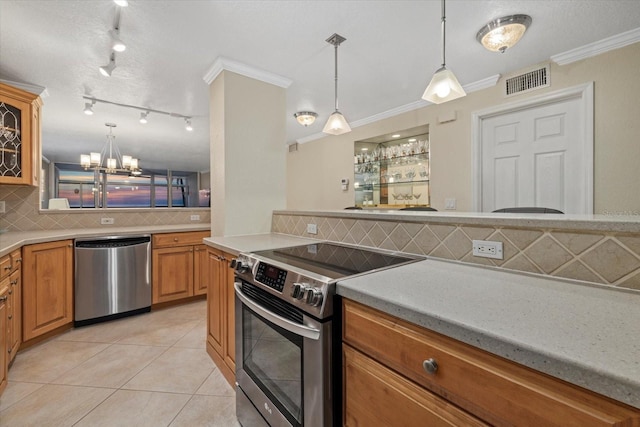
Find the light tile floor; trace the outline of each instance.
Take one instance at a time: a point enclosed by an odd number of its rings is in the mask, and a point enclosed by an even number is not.
[[[10,369],[8,387],[0,398],[0,426],[154,426],[239,426],[235,416],[235,394],[206,352],[206,302],[200,301],[132,317],[75,329],[19,353]]]

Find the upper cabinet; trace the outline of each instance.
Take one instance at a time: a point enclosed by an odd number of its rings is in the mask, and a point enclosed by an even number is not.
[[[428,127],[423,126],[360,141],[355,141],[354,158],[354,179],[355,205],[359,207],[378,207],[399,208],[430,205],[430,155]]]
[[[40,150],[41,150],[40,112],[42,104],[41,99],[36,95],[0,82],[0,184],[16,184],[38,186]]]

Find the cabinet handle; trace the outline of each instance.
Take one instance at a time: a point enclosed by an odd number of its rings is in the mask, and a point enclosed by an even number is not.
[[[172,240],[175,242],[178,242],[179,239],[176,237]]]
[[[9,289],[8,294],[11,295],[13,291],[11,289],[10,291]]]
[[[11,353],[12,352],[12,348],[9,348],[8,351],[8,353]]]
[[[18,283],[18,280],[16,279],[10,282],[10,284],[14,286]]]
[[[11,270],[13,267],[10,265],[6,266],[5,265],[4,270]]]
[[[428,359],[423,361],[423,367],[424,369],[428,374],[433,375],[437,372],[438,368],[438,364],[434,358],[430,358]]]
[[[8,298],[9,297],[5,295],[5,296],[0,297],[0,302],[3,302],[7,300]]]
[[[11,320],[13,316],[11,315],[9,315],[8,318],[8,320]]]
[[[21,263],[22,262],[22,258],[18,258],[17,257],[16,262]]]

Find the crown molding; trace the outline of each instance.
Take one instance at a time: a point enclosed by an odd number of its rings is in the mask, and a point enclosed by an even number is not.
[[[362,119],[349,123],[352,129],[395,116],[404,113],[422,108],[433,104],[429,102],[421,99],[420,100],[391,109]],[[495,86],[501,76],[497,74],[486,78],[463,86],[465,92],[469,93]],[[303,137],[296,140],[297,143],[302,144],[328,136],[329,135],[319,132],[314,134]]]
[[[286,89],[292,84],[292,80],[288,78],[263,70],[223,57],[218,57],[207,71],[203,77],[203,79],[207,84],[211,84],[220,73],[225,70],[232,72],[251,78],[281,87]]]
[[[9,85],[37,95],[41,98],[45,98],[49,96],[49,93],[46,87],[31,84],[12,81],[10,80],[0,79],[0,82],[4,83]]]
[[[632,30],[577,48],[555,55],[551,56],[551,60],[559,65],[564,65],[588,58],[635,43],[640,41],[640,27]]]

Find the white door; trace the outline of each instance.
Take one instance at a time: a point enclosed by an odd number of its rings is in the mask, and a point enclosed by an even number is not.
[[[479,156],[479,170],[475,177],[481,181],[475,186],[480,192],[478,210],[485,212],[508,207],[543,207],[557,209],[566,213],[593,213],[593,142],[590,119],[589,106],[585,104],[584,91],[575,91],[569,96],[550,95],[517,105],[501,107],[500,111],[477,116],[479,121],[479,146],[475,151]]]

